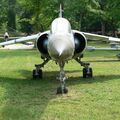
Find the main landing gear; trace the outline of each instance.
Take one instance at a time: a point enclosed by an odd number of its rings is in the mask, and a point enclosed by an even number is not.
[[[57,89],[57,94],[61,94],[66,93],[64,94],[68,93],[68,90],[66,86],[65,85],[65,81],[66,79],[64,69],[64,65],[65,63],[64,62],[60,62],[59,64],[60,68],[60,73],[58,78],[56,78],[60,81],[60,85]]]
[[[89,65],[86,65],[84,69],[83,67],[83,78],[92,78],[93,76],[92,68],[89,67]]]
[[[42,73],[42,69],[40,68],[45,67],[43,66],[49,62],[49,59],[45,59],[43,63],[41,64],[35,65],[36,69],[33,70],[33,79],[40,79],[38,78],[42,79],[43,74]]]
[[[80,58],[76,58],[78,59],[74,59],[79,63],[80,63],[80,65],[84,67],[83,70],[83,78],[92,78],[93,77],[93,73],[92,68],[88,67],[90,66],[90,63],[88,63],[82,62]]]

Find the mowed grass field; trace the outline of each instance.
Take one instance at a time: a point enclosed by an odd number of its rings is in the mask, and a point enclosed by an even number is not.
[[[58,65],[51,61],[44,67],[43,72],[43,80],[32,80],[32,71],[34,68],[34,64],[38,64],[42,62],[40,58],[39,52],[36,50],[0,50],[0,120],[120,120],[120,62],[92,62],[91,66],[94,72],[94,77],[90,79],[89,78],[85,79],[82,78],[82,68],[76,61],[72,60],[65,66],[66,75],[68,76],[68,81],[67,79],[66,84],[69,89],[69,93],[65,95],[56,95],[56,89],[59,85],[59,83],[56,79],[56,75],[58,75],[59,69]],[[94,52],[85,52],[85,58],[83,58],[83,61],[102,60],[109,60],[116,59],[115,55],[120,52],[116,51],[96,51]]]

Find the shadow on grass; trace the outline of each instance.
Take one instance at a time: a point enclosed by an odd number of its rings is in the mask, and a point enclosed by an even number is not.
[[[104,83],[104,82],[116,79],[120,79],[120,75],[102,75],[98,76],[94,76],[93,78],[89,78],[75,77],[69,77],[68,82],[70,85],[81,84],[86,84],[99,83]]]
[[[86,84],[91,83],[95,83],[93,82],[97,83],[95,82],[99,83],[102,83],[106,81],[117,79],[120,79],[120,75],[116,74],[117,75],[99,75],[95,76],[92,78],[84,78],[80,76],[75,76],[74,73],[78,72],[82,72],[82,70],[72,70],[74,71],[70,70],[72,71],[65,71],[65,73],[73,75],[73,76],[68,77],[67,83],[68,82],[69,84],[69,81],[72,85],[72,83],[75,84],[80,83],[78,84],[83,84],[88,83]],[[59,73],[59,71],[46,71],[44,72],[43,70],[43,80],[39,80],[41,81],[45,81],[48,82],[53,81],[51,82],[57,83],[56,77]],[[22,73],[20,74],[23,76],[27,79],[31,79],[32,81],[32,71],[23,70],[18,72]]]
[[[25,79],[2,77],[0,77],[0,83],[1,87],[5,89],[5,92],[2,98],[0,99],[2,100],[0,104],[1,104],[0,113],[1,119],[8,120],[8,119],[15,120],[36,120],[41,119],[46,109],[46,108],[51,100],[56,98],[56,88],[57,88],[59,83],[58,82],[56,79],[56,75],[59,73],[57,71],[45,72],[44,71],[43,79],[41,80],[33,80],[32,78],[31,71],[21,70],[23,71],[19,71],[24,78]],[[95,76],[94,78],[88,79],[84,79],[77,76],[69,77],[68,81],[66,83],[69,88],[71,85],[82,84],[90,84],[96,82],[102,83],[109,80],[119,79],[120,77],[120,75],[108,75],[104,76]],[[67,71],[70,73],[74,73],[76,71]]]
[[[0,119],[5,120],[37,120],[41,118],[47,106],[51,99],[54,99],[56,96],[56,92],[54,88],[56,87],[56,83],[55,85],[54,82],[49,82],[45,80],[41,81],[36,81],[28,79],[9,78],[6,77],[0,77],[0,88],[4,89],[4,92],[3,96],[0,96]]]

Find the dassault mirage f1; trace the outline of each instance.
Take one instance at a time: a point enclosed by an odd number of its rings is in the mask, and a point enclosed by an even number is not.
[[[15,39],[5,42],[0,43],[0,46],[3,46],[20,42],[32,40],[37,40],[37,47],[39,51],[41,54],[41,58],[43,59],[43,63],[41,64],[35,65],[36,69],[33,70],[33,78],[38,79],[38,78],[42,78],[42,69],[44,66],[46,64],[51,60],[55,61],[59,66],[60,68],[59,77],[56,79],[59,79],[60,83],[60,87],[57,88],[57,94],[66,93],[68,92],[67,86],[66,88],[65,82],[66,78],[64,70],[65,63],[72,59],[76,60],[80,65],[84,67],[83,70],[83,77],[85,78],[94,76],[93,75],[92,68],[88,67],[91,65],[88,63],[80,61],[83,56],[83,53],[87,46],[87,39],[96,39],[100,40],[103,39],[109,41],[120,41],[120,39],[116,38],[99,35],[89,33],[81,32],[76,30],[72,30],[71,27],[70,23],[67,19],[63,18],[62,13],[63,10],[62,9],[60,5],[60,10],[59,17],[53,20],[53,21],[51,25],[51,29],[42,33],[40,33],[33,35],[16,39]]]

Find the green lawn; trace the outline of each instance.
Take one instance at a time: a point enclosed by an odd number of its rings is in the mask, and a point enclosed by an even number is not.
[[[82,79],[82,67],[77,63],[73,60],[68,63],[65,67],[66,73],[69,78],[66,82],[70,92],[66,95],[56,95],[56,89],[60,83],[56,79],[56,75],[58,74],[59,68],[55,63],[51,61],[47,64],[43,70],[44,74],[42,80],[36,80],[38,81],[32,79],[32,70],[34,69],[34,65],[43,62],[40,58],[39,52],[36,50],[0,50],[0,120],[120,120],[120,62],[111,62],[107,63],[99,62],[91,62],[91,66],[94,72],[94,77],[90,79]],[[108,60],[116,59],[115,55],[120,52],[114,51],[103,52],[98,51],[94,52],[86,52],[84,56],[83,60],[87,61],[107,59]]]

